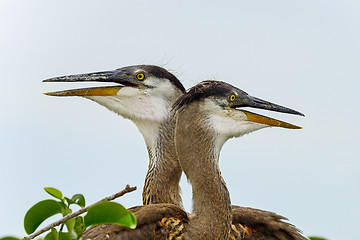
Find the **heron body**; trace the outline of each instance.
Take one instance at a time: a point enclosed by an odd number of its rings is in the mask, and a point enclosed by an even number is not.
[[[181,202],[179,182],[182,170],[177,157],[174,140],[175,119],[170,109],[175,100],[185,92],[184,88],[174,75],[159,67],[147,65],[138,65],[100,73],[84,74],[54,78],[44,81],[89,81],[112,82],[121,84],[120,86],[69,90],[52,93],[47,95],[60,96],[81,96],[93,100],[124,117],[132,120],[144,137],[149,154],[149,167],[143,191],[143,203],[152,205],[140,206],[130,209],[138,219],[138,227],[135,231],[119,226],[112,225],[96,226],[84,233],[83,238],[102,239],[151,239],[179,239],[193,232],[188,226],[197,226],[192,223],[200,222],[204,219],[194,207],[195,218],[183,211]],[[236,239],[260,239],[253,236],[282,236],[281,233],[285,233],[293,238],[274,237],[273,239],[303,239],[296,228],[285,222],[283,217],[270,212],[248,208],[232,206],[232,215],[226,214],[225,218],[231,230],[230,237]],[[229,207],[229,201],[225,183],[217,191],[223,195],[223,199],[226,203],[221,202],[221,206]],[[213,147],[219,152],[228,135],[216,138]],[[217,121],[215,114],[210,123],[221,126],[221,121]],[[253,114],[243,111],[242,118],[246,120],[246,115],[255,119]],[[192,92],[192,99],[201,99],[205,96],[199,96]],[[271,122],[267,117],[258,117],[258,120]],[[268,126],[258,123],[254,130]],[[281,123],[285,126],[281,121],[273,120],[272,125]],[[208,172],[220,172],[217,167]],[[187,99],[177,106],[187,103],[189,99],[189,94]],[[221,173],[216,177],[221,180]],[[227,220],[232,217],[232,224]]]

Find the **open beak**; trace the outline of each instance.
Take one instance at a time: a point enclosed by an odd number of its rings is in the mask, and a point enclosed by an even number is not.
[[[120,86],[114,87],[116,86],[112,87],[95,87],[89,88],[73,89],[60,91],[52,92],[48,92],[44,93],[45,95],[54,96],[102,96],[112,96],[117,95],[118,91],[122,88],[124,87]]]
[[[249,95],[243,92],[233,103],[231,107],[236,108],[243,107],[247,107],[263,109],[273,111],[291,114],[305,116],[304,114],[292,109],[275,104]],[[289,123],[268,117],[248,111],[237,109],[243,112],[246,116],[248,121],[254,122],[262,124],[265,124],[269,126],[280,127],[292,129],[299,129],[303,128]]]
[[[269,126],[279,127],[293,129],[302,129],[302,127],[291,124],[286,122],[268,117],[254,113],[248,111],[242,110],[241,110],[246,116],[248,121],[254,122],[262,124],[265,124]]]
[[[93,73],[72,75],[66,76],[56,77],[44,80],[43,82],[111,82],[121,84],[116,86],[102,87],[93,87],[89,88],[73,89],[61,91],[43,93],[46,95],[53,96],[110,96],[117,95],[118,91],[125,86],[137,87],[139,83],[134,80],[129,73],[123,70],[115,70],[113,71],[97,72]]]

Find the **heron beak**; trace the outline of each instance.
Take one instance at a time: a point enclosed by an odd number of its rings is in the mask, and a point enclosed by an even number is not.
[[[48,92],[44,93],[45,95],[54,96],[61,96],[59,97],[68,96],[112,96],[117,95],[118,91],[124,87],[119,86],[117,87],[95,87],[91,88],[73,89],[60,91],[52,92]]]
[[[53,96],[110,96],[117,95],[118,91],[122,88],[126,86],[133,87],[137,87],[138,83],[134,81],[134,80],[129,73],[123,70],[115,70],[113,71],[97,72],[93,73],[72,75],[66,76],[56,77],[44,80],[43,82],[111,82],[121,84],[116,86],[102,87],[93,87],[89,88],[73,89],[61,91],[43,93],[46,95]]]
[[[304,114],[292,109],[275,104],[249,95],[245,93],[241,93],[234,101],[231,107],[247,107],[263,109],[273,111],[291,114],[305,116]],[[248,121],[254,122],[262,124],[265,124],[269,126],[280,127],[292,129],[301,129],[301,127],[275,119],[254,113],[245,110],[241,110],[246,116]]]
[[[270,126],[286,128],[291,129],[302,129],[302,127],[291,124],[286,122],[268,117],[254,113],[248,111],[242,110],[241,110],[246,116],[248,121],[254,122],[267,125]]]

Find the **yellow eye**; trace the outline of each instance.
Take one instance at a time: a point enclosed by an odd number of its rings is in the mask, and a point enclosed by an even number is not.
[[[137,79],[141,81],[145,79],[145,75],[142,73],[138,73],[136,76]]]
[[[236,97],[235,96],[234,94],[230,96],[230,101],[234,101]]]

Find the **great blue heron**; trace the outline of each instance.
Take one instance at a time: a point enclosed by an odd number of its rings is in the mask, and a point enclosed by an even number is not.
[[[139,225],[138,231],[132,230],[129,236],[141,234],[154,227],[160,229],[174,225],[179,226],[178,221],[188,222],[188,217],[181,207],[181,203],[179,183],[181,172],[181,168],[177,159],[173,140],[174,118],[168,113],[173,102],[184,92],[184,88],[176,77],[164,69],[156,66],[146,65],[140,65],[121,68],[113,71],[74,75],[49,79],[44,81],[51,82],[59,81],[63,82],[86,81],[113,82],[121,84],[120,86],[81,89],[61,91],[46,94],[56,96],[80,96],[88,98],[133,121],[143,135],[148,149],[150,161],[143,192],[143,204],[164,203],[175,203],[180,209],[168,204],[145,207],[136,207],[131,209],[137,217]],[[238,221],[242,227],[242,233],[259,232],[266,230],[288,232],[288,234],[297,234],[292,225],[282,221],[283,217],[270,212],[248,208],[233,207],[233,220]],[[122,228],[117,226],[99,226],[90,230],[85,237],[89,237],[96,232],[98,237],[113,233],[120,229],[124,235],[126,231]],[[172,220],[164,221],[163,217]],[[257,119],[267,119],[256,116]],[[175,211],[178,215],[172,215]],[[139,229],[148,229],[142,231]],[[93,240],[95,235],[92,235]]]

